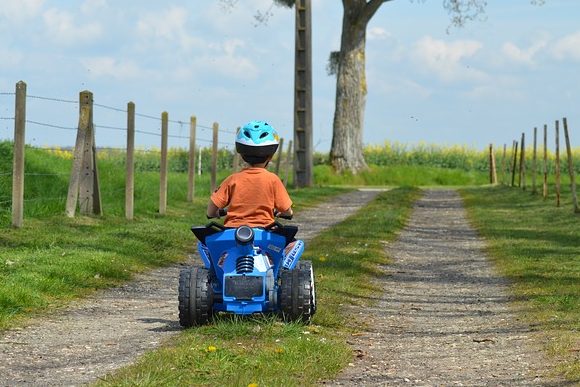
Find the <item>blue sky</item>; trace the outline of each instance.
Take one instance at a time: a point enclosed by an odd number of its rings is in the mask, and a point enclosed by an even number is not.
[[[98,146],[124,147],[125,114],[107,107],[124,110],[128,101],[135,101],[137,113],[158,118],[166,110],[170,119],[170,146],[186,147],[189,116],[197,115],[199,144],[205,146],[211,137],[209,126],[219,121],[221,145],[232,146],[235,128],[252,119],[266,119],[287,139],[293,135],[294,10],[271,6],[271,0],[229,0],[231,8],[216,0],[175,1],[97,0],[74,1],[40,0],[0,0],[0,93],[13,92],[16,81],[27,81],[29,95],[76,101],[81,90],[92,90],[95,102],[105,107],[95,107]],[[547,123],[552,131],[555,120],[567,116],[574,146],[580,146],[580,0],[547,0],[543,6],[532,5],[529,0],[489,0],[484,20],[471,22],[462,29],[451,27],[441,0],[397,0],[384,4],[369,25],[367,39],[367,69],[368,91],[364,135],[365,144],[382,144],[385,140],[413,145],[421,142],[482,148],[491,142],[501,146]],[[313,62],[314,142],[316,150],[327,151],[331,144],[336,80],[325,73],[328,53],[339,48],[342,8],[340,0],[313,0]],[[29,97],[27,111],[27,143],[39,146],[73,146],[77,121],[78,105]],[[12,95],[0,94],[0,139],[12,138],[14,108]],[[144,132],[159,133],[160,121],[139,115],[136,128]],[[144,147],[159,146],[159,136],[138,133],[136,143]],[[256,25],[255,14],[272,10],[267,24]]]

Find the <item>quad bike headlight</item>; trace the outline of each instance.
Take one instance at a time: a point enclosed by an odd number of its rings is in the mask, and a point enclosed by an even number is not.
[[[238,242],[242,244],[247,244],[252,242],[254,238],[254,232],[252,228],[248,226],[241,226],[236,229],[235,233],[235,237]]]

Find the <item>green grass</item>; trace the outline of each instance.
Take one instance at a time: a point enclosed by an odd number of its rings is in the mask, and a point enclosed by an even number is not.
[[[539,196],[513,188],[499,187],[463,189],[462,193],[466,201],[471,219],[488,241],[488,249],[501,273],[513,283],[514,292],[522,304],[526,319],[544,333],[548,352],[557,359],[558,369],[573,381],[580,382],[580,214],[573,214],[569,191],[565,193],[561,208],[555,207],[555,198],[551,194],[546,202]]]
[[[255,383],[260,386],[283,385],[293,386],[312,385],[320,380],[334,377],[352,358],[352,352],[346,342],[350,334],[359,330],[365,322],[358,316],[349,316],[342,304],[369,304],[370,296],[382,290],[372,281],[382,274],[378,265],[388,263],[383,244],[394,238],[396,231],[402,227],[418,194],[416,189],[403,188],[381,194],[379,198],[342,223],[324,232],[308,244],[304,259],[312,260],[315,271],[318,302],[318,310],[312,325],[284,324],[273,318],[246,318],[224,317],[208,326],[188,329],[158,350],[146,354],[137,363],[103,379],[98,385],[131,386],[139,385],[152,386],[211,385],[246,386]]]
[[[317,184],[334,186],[339,185],[366,186],[430,186],[439,185],[452,186],[481,185],[489,183],[488,173],[474,170],[468,171],[461,169],[453,169],[438,167],[412,165],[380,166],[371,165],[369,170],[355,175],[348,172],[337,176],[329,165],[319,165],[314,168],[314,179]]]

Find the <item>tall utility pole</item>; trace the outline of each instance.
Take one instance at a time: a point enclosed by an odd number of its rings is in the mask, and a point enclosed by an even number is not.
[[[296,0],[295,7],[296,14],[295,45],[295,88],[294,113],[295,185],[302,187],[312,186],[313,180],[313,146],[312,117],[312,65],[311,42],[311,0]]]

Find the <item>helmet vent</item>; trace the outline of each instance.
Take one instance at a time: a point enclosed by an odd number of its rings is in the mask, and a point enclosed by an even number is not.
[[[250,133],[248,131],[244,131],[244,135],[249,138],[251,137]]]
[[[268,133],[267,132],[263,132],[259,137],[260,139],[264,138],[268,136]]]

